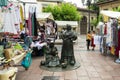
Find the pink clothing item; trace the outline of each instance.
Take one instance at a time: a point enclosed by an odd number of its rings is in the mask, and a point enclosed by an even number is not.
[[[32,26],[31,15],[32,17],[31,13],[29,13],[28,24],[29,36],[32,36]]]

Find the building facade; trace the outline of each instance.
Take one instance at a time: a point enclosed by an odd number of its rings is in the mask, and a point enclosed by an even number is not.
[[[112,11],[116,9],[118,9],[118,8],[120,5],[120,0],[108,0],[106,1],[105,1],[97,3],[100,9],[100,11],[103,10],[107,10]],[[109,20],[109,17],[104,15],[101,17],[103,17],[103,21],[106,22]]]
[[[81,35],[82,34],[86,34],[89,28],[89,12],[90,14],[90,31],[93,30],[95,30],[95,25],[94,27],[91,23],[91,21],[97,18],[97,12],[96,12],[92,10],[85,9],[81,8],[78,8],[78,12],[79,11],[81,16],[82,16],[81,20],[79,22],[79,27],[78,27]]]
[[[63,2],[63,0],[36,0],[41,3],[42,7],[43,8],[48,6],[49,5],[54,5],[52,6],[57,5]]]
[[[102,10],[113,10],[118,8],[119,5],[120,7],[120,0],[105,0],[105,1],[97,3],[101,11]]]
[[[81,16],[83,16],[82,19],[77,23],[79,23],[78,26],[78,31],[77,29],[78,33],[82,34],[86,34],[88,30],[89,22],[89,11],[90,13],[90,21],[91,21],[97,18],[97,13],[94,11],[86,9],[81,8],[77,8],[77,9],[80,13]],[[49,5],[54,5],[52,6],[57,5],[58,5],[62,3],[63,2],[65,1],[62,0],[36,0],[41,3],[42,7],[43,8]],[[95,26],[90,25],[90,30],[94,30]]]

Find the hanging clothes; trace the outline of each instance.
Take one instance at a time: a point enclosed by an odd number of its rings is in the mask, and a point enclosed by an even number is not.
[[[106,44],[110,46],[111,46],[112,39],[112,35],[110,34],[112,34],[111,25],[111,21],[110,21],[108,22],[107,23],[107,29],[106,40]]]
[[[104,29],[104,35],[107,35],[107,24],[105,24]]]
[[[113,46],[111,46],[111,54],[115,55],[115,47]]]
[[[36,6],[35,8],[35,12],[33,13],[34,15],[34,36],[38,36],[38,35],[37,28],[38,30],[37,24],[36,11]]]
[[[1,16],[0,18],[0,29],[2,27],[1,33],[2,32],[7,32],[11,33],[18,34],[18,32],[22,31],[20,29],[20,23],[22,22],[20,12],[20,6],[17,4],[13,2],[8,2],[10,3],[6,3],[9,5],[2,7],[2,11],[0,11],[0,16]],[[3,19],[5,20],[1,21],[3,17]],[[2,17],[1,15],[2,13],[3,14]],[[1,25],[2,22],[4,24]],[[5,1],[7,0],[3,0]],[[1,1],[0,3],[1,5]]]
[[[0,0],[0,5],[1,7],[9,5],[8,4],[8,0]]]
[[[31,30],[32,32],[32,24],[31,17],[31,13],[29,13],[28,22],[28,27],[27,25],[28,29],[28,32],[29,30],[28,35],[30,35],[31,37],[32,33]]]
[[[32,8],[31,19],[31,30],[32,36],[38,36],[37,31],[37,25],[36,12],[36,7],[33,6]]]
[[[113,46],[116,46],[114,47],[118,46],[118,27],[117,29],[118,25],[117,20],[113,20],[112,27],[113,32],[112,37],[112,39],[113,43],[112,41]]]
[[[34,36],[34,32],[35,28],[34,30],[35,24],[34,15],[33,13],[31,18],[32,22],[32,36]]]
[[[118,29],[118,45],[115,50],[115,55],[118,56],[119,56],[120,44],[120,29]]]
[[[20,32],[20,23],[22,22],[20,14],[20,6],[18,5],[15,6],[15,11],[16,21],[15,25],[18,32]]]
[[[17,34],[17,31],[15,25],[16,21],[15,10],[13,5],[12,4],[9,8],[5,7],[4,8],[4,13],[3,11],[4,15],[4,24],[3,22],[4,25],[2,31],[3,32],[8,32],[12,33]]]
[[[31,21],[32,13],[32,7],[30,5],[29,10],[29,15],[28,20],[28,24],[27,28],[28,26],[28,32],[29,30],[28,35],[31,36],[32,36],[32,19]]]
[[[20,30],[23,30],[23,23],[24,21],[23,10],[22,6],[20,4],[20,13],[21,19],[20,26]]]
[[[29,8],[29,12],[28,25],[29,34],[30,36],[34,35],[34,28],[35,24],[34,21],[34,17],[35,7],[34,6],[30,6]]]

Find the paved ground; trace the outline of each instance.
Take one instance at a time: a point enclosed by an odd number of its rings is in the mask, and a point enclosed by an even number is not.
[[[81,65],[82,66],[78,68],[78,69],[70,71],[58,72],[52,72],[40,69],[39,67],[40,61],[44,58],[42,57],[33,58],[32,64],[29,70],[27,71],[25,71],[23,67],[18,67],[19,69],[18,74],[17,72],[16,80],[43,80],[41,79],[45,76],[57,76],[60,78],[57,80],[120,80],[120,64],[116,64],[114,61],[114,58],[110,56],[103,56],[99,51],[99,47],[98,45],[96,49],[94,50],[96,51],[87,51],[86,48],[85,37],[86,36],[82,35],[78,38],[77,42],[74,47],[75,47],[74,51],[75,53],[76,61],[79,61]],[[61,45],[59,45],[58,48],[59,52],[61,49]],[[48,80],[53,80],[51,79],[45,79]]]

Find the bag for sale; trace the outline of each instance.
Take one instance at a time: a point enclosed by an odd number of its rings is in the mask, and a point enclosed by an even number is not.
[[[25,57],[21,63],[21,65],[25,68],[29,68],[32,62],[31,54],[32,53],[28,52]]]

